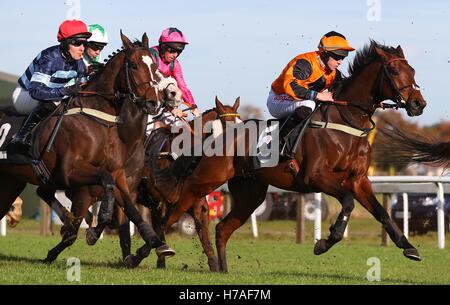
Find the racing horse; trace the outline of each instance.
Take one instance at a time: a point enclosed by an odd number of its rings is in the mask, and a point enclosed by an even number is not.
[[[294,159],[282,159],[273,167],[254,168],[253,156],[215,156],[202,158],[194,173],[186,179],[180,198],[174,210],[163,222],[163,227],[170,227],[191,205],[196,199],[206,195],[227,181],[234,202],[230,213],[216,225],[216,244],[220,271],[227,272],[226,245],[233,232],[245,223],[251,214],[265,199],[268,185],[300,193],[322,192],[336,198],[342,206],[341,210],[330,230],[328,238],[316,241],[313,252],[317,255],[325,253],[342,238],[354,205],[354,199],[360,202],[382,225],[396,245],[403,250],[404,257],[417,261],[421,260],[421,256],[396,225],[374,195],[367,173],[371,157],[371,148],[366,135],[375,127],[372,117],[377,108],[392,106],[405,109],[409,116],[418,116],[422,113],[426,103],[414,79],[415,71],[408,63],[400,46],[396,48],[383,45],[371,40],[363,49],[358,51],[349,69],[349,76],[333,86],[334,103],[321,104],[314,113],[302,139],[296,150]],[[384,100],[391,100],[395,104],[385,104]]]
[[[152,111],[161,103],[160,99],[163,91],[153,84],[153,73],[149,62],[148,39],[144,33],[142,46],[133,43],[121,33],[124,50],[120,52],[105,67],[103,72],[85,88],[86,97],[81,95],[71,100],[70,104],[80,110],[71,113],[62,120],[51,150],[43,155],[44,150],[57,118],[53,116],[35,132],[34,141],[50,174],[49,182],[45,183],[37,177],[30,165],[0,165],[0,180],[2,184],[0,210],[0,215],[3,217],[13,200],[23,189],[27,183],[38,185],[44,189],[72,189],[75,193],[73,205],[74,217],[69,218],[68,229],[64,232],[62,241],[49,252],[45,261],[52,262],[60,252],[75,241],[77,231],[85,212],[83,201],[83,187],[103,185],[104,199],[101,205],[105,205],[104,222],[110,221],[110,210],[115,198],[120,202],[127,215],[137,226],[145,241],[152,247],[163,245],[149,224],[143,221],[132,202],[124,168],[127,160],[126,145],[134,145],[136,149],[135,163],[137,167],[143,166],[143,153],[139,155],[142,138],[137,139],[145,130],[146,113]],[[100,116],[96,115],[97,111],[104,112]]]
[[[240,102],[238,97],[233,106],[223,105],[216,96],[215,108],[202,112],[202,115],[189,122],[183,121],[191,132],[191,145],[189,154],[179,156],[175,162],[170,158],[161,156],[170,152],[170,146],[179,134],[175,133],[165,136],[169,131],[167,127],[158,128],[150,134],[147,148],[148,158],[146,162],[145,171],[143,182],[139,191],[142,199],[140,202],[151,209],[152,222],[161,239],[165,241],[165,232],[160,227],[164,216],[178,201],[185,179],[191,173],[202,156],[196,156],[194,150],[195,136],[200,142],[203,140],[226,128],[226,123],[239,117],[237,112]],[[207,258],[210,271],[219,272],[217,258],[212,247],[209,236],[209,207],[204,196],[196,199],[187,211],[194,219],[196,231],[201,243],[203,251]],[[149,247],[144,247],[135,255],[130,255],[125,260],[127,267],[132,268],[137,267],[143,259],[149,255]],[[161,179],[156,168],[162,168],[170,171],[172,179]],[[165,256],[158,256],[157,268],[165,268]],[[158,141],[161,136],[164,140],[161,150]],[[122,240],[128,233],[119,231]],[[200,128],[196,127],[197,121]]]

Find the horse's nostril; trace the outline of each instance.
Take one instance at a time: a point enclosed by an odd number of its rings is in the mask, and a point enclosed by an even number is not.
[[[170,95],[173,99],[176,95],[176,92],[171,92]]]
[[[412,105],[414,108],[420,108],[420,104],[421,105],[419,100],[413,100]]]

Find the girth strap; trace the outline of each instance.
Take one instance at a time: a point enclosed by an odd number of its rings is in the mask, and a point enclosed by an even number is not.
[[[95,109],[87,108],[71,108],[63,115],[71,115],[80,113],[82,114],[86,114],[109,122],[116,123],[119,121],[119,117],[111,115]]]
[[[317,121],[311,121],[309,127],[312,128],[326,128],[330,129],[339,130],[351,135],[359,137],[365,137],[369,134],[372,129],[364,130],[362,130],[350,127],[349,126],[340,124],[327,122]]]

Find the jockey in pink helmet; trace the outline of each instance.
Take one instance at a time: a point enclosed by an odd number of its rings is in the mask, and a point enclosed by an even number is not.
[[[150,50],[154,61],[158,66],[159,71],[163,73],[164,75],[173,77],[177,82],[178,86],[182,92],[185,104],[190,107],[196,107],[192,111],[193,115],[198,116],[200,113],[196,106],[193,96],[184,79],[180,63],[177,59],[188,43],[182,32],[176,28],[172,27],[164,29],[159,39],[159,46],[153,46]],[[181,116],[181,110],[177,109],[179,113]]]

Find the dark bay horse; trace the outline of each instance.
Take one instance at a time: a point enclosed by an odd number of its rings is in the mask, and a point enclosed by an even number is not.
[[[196,199],[204,196],[226,182],[233,197],[234,203],[230,212],[216,227],[216,244],[221,271],[227,272],[226,245],[232,233],[244,224],[254,210],[264,201],[269,184],[284,189],[301,193],[316,192],[323,192],[336,198],[342,204],[342,209],[335,222],[330,228],[329,238],[316,241],[314,249],[316,255],[324,253],[341,240],[354,206],[353,199],[358,200],[383,226],[398,247],[404,249],[403,254],[408,258],[415,260],[421,259],[417,250],[409,242],[378,201],[373,193],[367,174],[371,156],[371,149],[366,136],[373,125],[371,118],[377,108],[382,107],[382,101],[393,100],[399,108],[404,108],[410,116],[420,115],[426,104],[414,79],[414,70],[408,63],[400,46],[394,48],[381,45],[373,41],[362,50],[358,51],[349,69],[350,76],[342,81],[334,90],[335,99],[346,103],[322,104],[311,120],[318,122],[336,123],[340,130],[329,128],[308,128],[295,154],[295,160],[280,160],[276,166],[253,170],[253,158],[246,156],[215,156],[202,158],[194,173],[186,179],[180,198],[174,211],[167,217],[163,226],[169,227],[187,210]],[[296,166],[291,166],[294,161]]]
[[[141,195],[144,200],[143,204],[151,208],[153,224],[161,239],[165,240],[164,233],[164,229],[161,225],[165,214],[175,207],[176,202],[180,199],[180,193],[183,188],[184,180],[191,172],[196,167],[191,167],[192,162],[197,163],[203,156],[195,156],[194,151],[194,145],[191,146],[189,156],[183,155],[176,160],[176,164],[168,158],[161,158],[157,155],[150,155],[146,164],[145,177],[143,188],[140,189]],[[208,122],[219,124],[218,132],[226,129],[226,122],[235,121],[239,116],[237,111],[241,101],[238,97],[232,106],[222,104],[216,96],[215,108],[203,112],[202,115],[187,123],[191,132],[191,144],[195,142],[194,138],[198,136],[201,140],[214,135],[214,124],[209,128],[204,128]],[[215,272],[219,271],[218,266],[218,262],[211,245],[209,235],[209,207],[204,195],[199,198],[196,198],[187,212],[192,216],[195,222],[197,232],[204,252],[208,259],[208,264],[211,271]],[[136,255],[132,255],[127,258],[127,267],[136,267],[143,259],[149,255],[150,249],[145,246],[138,250]],[[179,168],[172,172],[175,179],[171,181],[160,181],[155,169],[157,167],[169,168],[172,167]],[[170,146],[172,142],[178,135],[172,133],[165,143],[162,152],[170,151]],[[157,132],[168,133],[164,128],[155,130],[151,137],[149,145],[153,145],[152,138],[157,138]],[[157,266],[161,268],[165,267],[165,256],[159,256],[157,262]],[[197,122],[201,128],[195,128]],[[182,165],[178,166],[181,161]]]
[[[147,35],[143,36],[143,46],[137,46],[121,33],[124,49],[107,66],[101,75],[85,89],[95,91],[90,96],[74,98],[73,105],[102,111],[111,116],[117,116],[119,124],[109,124],[87,115],[73,115],[64,118],[51,151],[44,155],[43,159],[51,174],[51,181],[45,185],[37,178],[29,165],[0,165],[0,181],[5,181],[0,196],[0,214],[3,218],[5,208],[10,206],[10,199],[16,197],[28,182],[39,185],[44,189],[70,189],[74,191],[73,203],[75,218],[70,219],[69,229],[63,235],[63,241],[48,253],[46,261],[52,262],[61,251],[74,242],[79,225],[85,213],[83,202],[85,200],[84,187],[102,185],[108,200],[103,202],[107,207],[114,205],[114,198],[121,203],[128,217],[137,224],[139,231],[146,242],[153,247],[162,244],[149,225],[143,221],[132,202],[124,168],[127,158],[126,144],[136,146],[136,152],[142,151],[138,147],[142,140],[141,136],[145,128],[146,112],[151,111],[159,102],[159,93],[152,84],[150,66],[146,58],[150,59]],[[51,117],[43,128],[42,136],[36,139],[38,146],[42,152],[57,118]],[[143,167],[143,153],[136,157],[136,167]],[[70,141],[76,137],[77,141]]]

